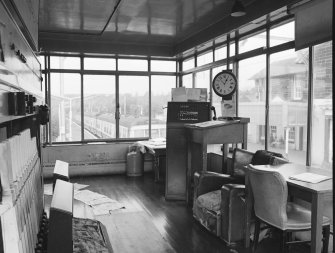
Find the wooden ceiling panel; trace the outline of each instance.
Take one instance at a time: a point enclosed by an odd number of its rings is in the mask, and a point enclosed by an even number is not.
[[[155,44],[155,54],[160,50],[156,49],[160,47],[165,49],[164,53],[175,51],[173,56],[195,46],[217,38],[218,36],[249,22],[290,3],[300,1],[294,0],[270,1],[266,0],[241,0],[247,11],[247,15],[240,18],[230,17],[230,12],[235,0],[40,0],[39,32],[40,40],[40,46],[46,51],[52,48],[47,46],[53,44],[52,50],[55,50],[56,44],[51,41],[57,39],[59,47],[57,51],[66,51],[66,43],[73,41],[81,44],[77,49],[88,53],[95,45],[98,49],[100,44],[105,45],[100,48],[105,50],[108,44],[112,45],[116,48],[126,48],[125,45],[133,46],[138,49],[143,47],[143,53],[139,49],[138,54],[148,53],[148,48]],[[86,41],[91,46],[85,51]]]

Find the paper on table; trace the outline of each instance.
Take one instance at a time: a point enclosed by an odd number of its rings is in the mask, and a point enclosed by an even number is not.
[[[313,173],[302,173],[300,174],[294,175],[289,177],[289,179],[301,181],[311,183],[318,183],[332,178],[330,177]]]
[[[219,125],[223,125],[227,123],[227,121],[221,121],[217,120],[219,121],[207,121],[199,123],[191,124],[190,125],[197,127],[207,127]]]

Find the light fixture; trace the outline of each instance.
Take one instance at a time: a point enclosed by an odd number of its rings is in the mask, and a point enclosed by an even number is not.
[[[241,2],[239,1],[241,0],[236,0],[232,8],[231,15],[233,17],[237,17],[244,16],[246,13],[245,8]]]

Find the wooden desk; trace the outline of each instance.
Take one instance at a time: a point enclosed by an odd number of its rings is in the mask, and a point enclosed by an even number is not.
[[[242,148],[247,150],[248,124],[251,120],[247,118],[234,117],[235,120],[217,121],[209,121],[196,124],[192,124],[184,125],[187,131],[188,141],[188,149],[187,172],[187,190],[188,200],[191,204],[192,182],[192,175],[196,172],[207,171],[207,144],[223,144],[222,168],[226,168],[228,151],[228,144],[234,143],[242,143]]]
[[[137,143],[144,146],[148,152],[148,153],[152,155],[154,160],[153,163],[154,178],[155,182],[157,182],[161,180],[160,171],[166,170],[163,168],[161,168],[164,163],[163,160],[165,160],[166,156],[166,143],[165,141],[159,142],[152,141],[148,140],[149,141],[138,141]]]
[[[303,165],[289,163],[276,166],[266,165],[254,166],[257,168],[265,168],[271,170],[278,170],[283,175],[287,182],[289,195],[295,197],[302,199],[311,203],[311,210],[312,214],[311,221],[311,253],[321,252],[322,226],[322,220],[324,208],[323,203],[328,198],[332,198],[333,194],[332,184],[332,180],[328,180],[315,184],[298,181],[289,179],[290,176],[306,172],[329,176],[331,177],[332,175],[331,171],[327,171]],[[252,206],[252,196],[251,194],[248,176],[246,176],[247,201],[246,204],[246,223],[245,246],[250,247],[250,225]]]

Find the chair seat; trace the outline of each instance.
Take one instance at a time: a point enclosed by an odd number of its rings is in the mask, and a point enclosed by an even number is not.
[[[288,201],[286,211],[287,209],[287,222],[279,229],[286,230],[299,230],[310,229],[311,227],[311,211],[308,209],[302,206],[295,203],[289,202]],[[323,225],[327,225],[330,224],[330,219],[324,216],[323,219]]]
[[[222,189],[210,192],[209,192],[199,196],[196,201],[196,205],[198,206],[214,212],[217,213],[221,212],[220,211],[221,199],[221,190]]]

